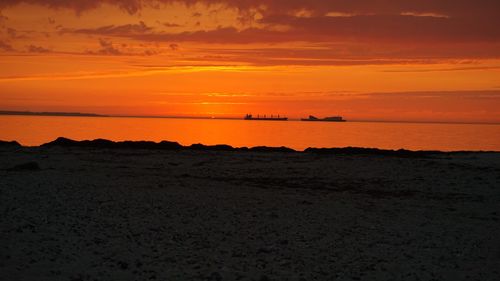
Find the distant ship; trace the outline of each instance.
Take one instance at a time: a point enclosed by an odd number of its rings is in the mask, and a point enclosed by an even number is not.
[[[275,116],[271,115],[271,117],[266,117],[266,115],[265,114],[262,118],[259,114],[257,117],[255,117],[251,114],[247,114],[244,118],[244,120],[254,120],[271,121],[286,121],[289,119],[286,117],[280,117],[280,115]]]
[[[309,118],[302,118],[301,121],[315,121],[332,122],[345,122],[347,121],[340,116],[329,117],[323,118],[318,118],[314,116],[310,115]]]

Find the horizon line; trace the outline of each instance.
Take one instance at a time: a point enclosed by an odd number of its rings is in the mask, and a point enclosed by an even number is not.
[[[243,120],[245,115],[242,113],[242,117],[230,116],[225,117],[221,116],[194,116],[172,115],[149,115],[107,114],[103,114],[79,112],[69,112],[47,111],[31,111],[27,110],[23,111],[5,110],[0,110],[0,116],[42,116],[65,117],[72,117],[115,118],[130,118],[159,119],[191,119],[210,120],[208,119],[217,120]],[[481,122],[469,121],[440,121],[418,120],[398,120],[372,119],[360,119],[355,118],[346,120],[349,122],[368,122],[391,123],[412,123],[445,124],[467,124],[500,125],[500,122],[490,121],[492,122],[485,121]],[[297,117],[295,118],[289,118],[288,121],[300,121],[301,117]]]

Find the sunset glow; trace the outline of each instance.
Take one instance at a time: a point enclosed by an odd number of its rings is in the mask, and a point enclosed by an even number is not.
[[[40,0],[0,1],[0,110],[87,112],[118,115],[146,115],[240,117],[247,113],[283,114],[295,119],[312,114],[323,116],[341,115],[351,120],[389,120],[500,123],[500,2],[484,0],[474,1],[368,1],[312,0],[308,1],[150,0],[90,0],[62,1]]]

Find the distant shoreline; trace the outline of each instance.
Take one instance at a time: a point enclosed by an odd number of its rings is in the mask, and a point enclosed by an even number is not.
[[[233,117],[221,117],[199,116],[165,116],[143,115],[109,115],[90,113],[68,112],[42,112],[20,111],[0,111],[0,116],[43,116],[66,117],[95,117],[118,118],[133,118],[156,119],[180,119],[203,120],[244,120],[243,118]],[[459,124],[482,125],[500,125],[498,122],[475,122],[443,121],[423,121],[401,120],[381,120],[353,119],[349,119],[349,123],[355,122],[372,123],[397,123],[420,124]],[[288,122],[296,121],[303,122],[300,118],[289,118]],[[330,122],[334,124],[339,122]]]
[[[66,112],[41,112],[21,111],[0,111],[0,115],[4,115],[25,116],[49,116],[78,117],[111,117],[108,115],[103,115],[91,113]]]

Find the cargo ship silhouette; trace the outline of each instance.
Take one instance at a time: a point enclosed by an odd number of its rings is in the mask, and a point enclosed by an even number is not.
[[[309,118],[302,118],[301,121],[315,121],[332,122],[345,122],[347,121],[340,116],[328,117],[322,118],[318,118],[314,116],[310,115]]]
[[[280,117],[280,115],[275,116],[271,115],[272,116],[268,117],[265,115],[262,116],[258,115],[255,117],[251,114],[246,114],[246,117],[245,115],[244,120],[248,120],[265,121],[286,121],[289,119],[286,117]]]

